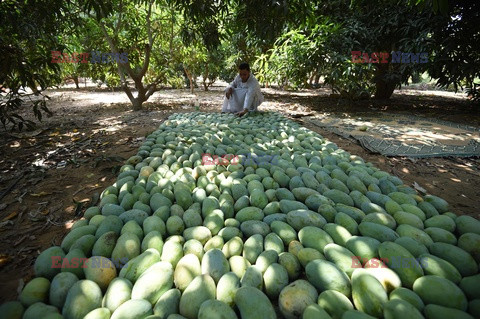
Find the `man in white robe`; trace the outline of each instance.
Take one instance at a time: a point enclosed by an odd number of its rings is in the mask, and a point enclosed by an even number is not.
[[[256,111],[258,107],[264,100],[263,96],[260,89],[260,85],[257,79],[250,72],[250,68],[248,63],[241,63],[239,66],[239,73],[225,90],[225,97],[222,109],[222,112],[230,112],[240,116],[242,116],[250,111]]]

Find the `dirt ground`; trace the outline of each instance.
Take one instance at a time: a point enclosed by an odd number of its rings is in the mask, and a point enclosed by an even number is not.
[[[79,220],[86,208],[97,203],[100,192],[115,181],[115,177],[124,160],[135,154],[145,137],[157,128],[160,123],[172,113],[193,111],[194,100],[198,97],[201,111],[219,112],[222,101],[222,87],[214,87],[209,93],[197,89],[193,95],[187,90],[166,90],[158,92],[145,105],[145,111],[132,112],[125,93],[91,87],[76,89],[67,87],[48,92],[52,99],[48,105],[55,115],[43,120],[35,131],[16,133],[0,131],[0,280],[1,287],[0,303],[14,299],[23,286],[33,275],[32,265],[40,252],[52,245],[59,245],[74,221]],[[346,102],[329,96],[328,90],[323,89],[292,92],[264,89],[266,101],[262,107],[266,110],[277,110],[303,124],[302,115],[314,112],[338,112],[353,113],[368,110],[399,112],[429,116],[480,127],[480,107],[469,104],[464,97],[450,93],[404,90],[398,92],[387,102],[370,101]],[[479,166],[480,160],[475,158],[435,158],[414,160],[398,157],[386,157],[368,152],[354,142],[319,128],[306,125],[352,154],[358,155],[381,169],[399,177],[408,185],[416,183],[432,194],[442,197],[450,203],[452,211],[458,214],[466,214],[479,218],[480,176]]]

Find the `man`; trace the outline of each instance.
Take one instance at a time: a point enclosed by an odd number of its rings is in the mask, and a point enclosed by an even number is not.
[[[225,97],[222,109],[222,112],[229,112],[234,113],[239,116],[243,116],[249,111],[256,111],[258,107],[264,100],[264,98],[261,92],[259,83],[255,77],[250,72],[250,68],[248,63],[241,63],[239,66],[239,73],[226,89],[225,92]]]

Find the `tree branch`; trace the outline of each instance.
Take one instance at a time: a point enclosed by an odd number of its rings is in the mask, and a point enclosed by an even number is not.
[[[123,73],[121,70],[121,66],[125,67],[125,68],[127,72],[132,78],[133,79],[137,77],[137,76],[133,70],[131,69],[130,65],[127,60],[127,62],[125,63],[118,62],[118,67],[117,65],[118,72],[122,82],[123,83],[125,82],[125,78]],[[102,22],[98,22],[99,25],[113,53],[119,53],[116,45],[114,41],[110,36],[107,31],[104,24]]]
[[[129,62],[123,63],[117,61],[117,72],[120,78],[122,88],[127,95],[132,104],[135,99],[127,83],[122,67],[126,69],[127,74],[135,80],[136,80],[136,76],[130,66]],[[119,53],[117,47],[114,42],[114,41],[110,36],[107,31],[104,24],[100,20],[98,23],[111,49],[115,53]]]
[[[152,83],[147,86],[148,89],[146,94],[145,97],[147,99],[152,95],[153,95],[154,92],[156,92],[156,83]]]
[[[150,58],[151,52],[153,45],[153,41],[151,25],[151,15],[153,3],[155,1],[151,0],[153,1],[150,1],[146,18],[147,26],[148,41],[148,45],[145,49],[145,60],[142,68],[140,72],[139,77],[142,78],[146,74],[150,62]]]
[[[123,1],[121,0],[119,6],[119,14],[117,24],[115,28],[115,33],[118,33],[120,29],[122,22],[122,13],[123,5]]]

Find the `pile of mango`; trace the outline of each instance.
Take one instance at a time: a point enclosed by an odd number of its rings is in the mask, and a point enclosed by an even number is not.
[[[396,177],[339,148],[319,135],[276,113],[258,113],[239,118],[232,115],[195,112],[172,115],[148,136],[136,155],[129,158],[122,167],[115,183],[104,190],[99,204],[87,209],[58,247],[50,247],[39,255],[34,264],[35,278],[27,283],[16,301],[7,302],[0,306],[0,318],[130,319],[135,318],[191,319],[334,318],[348,319],[389,318],[480,318],[480,220],[467,216],[458,216],[450,210],[447,201],[433,195],[422,195]]]

